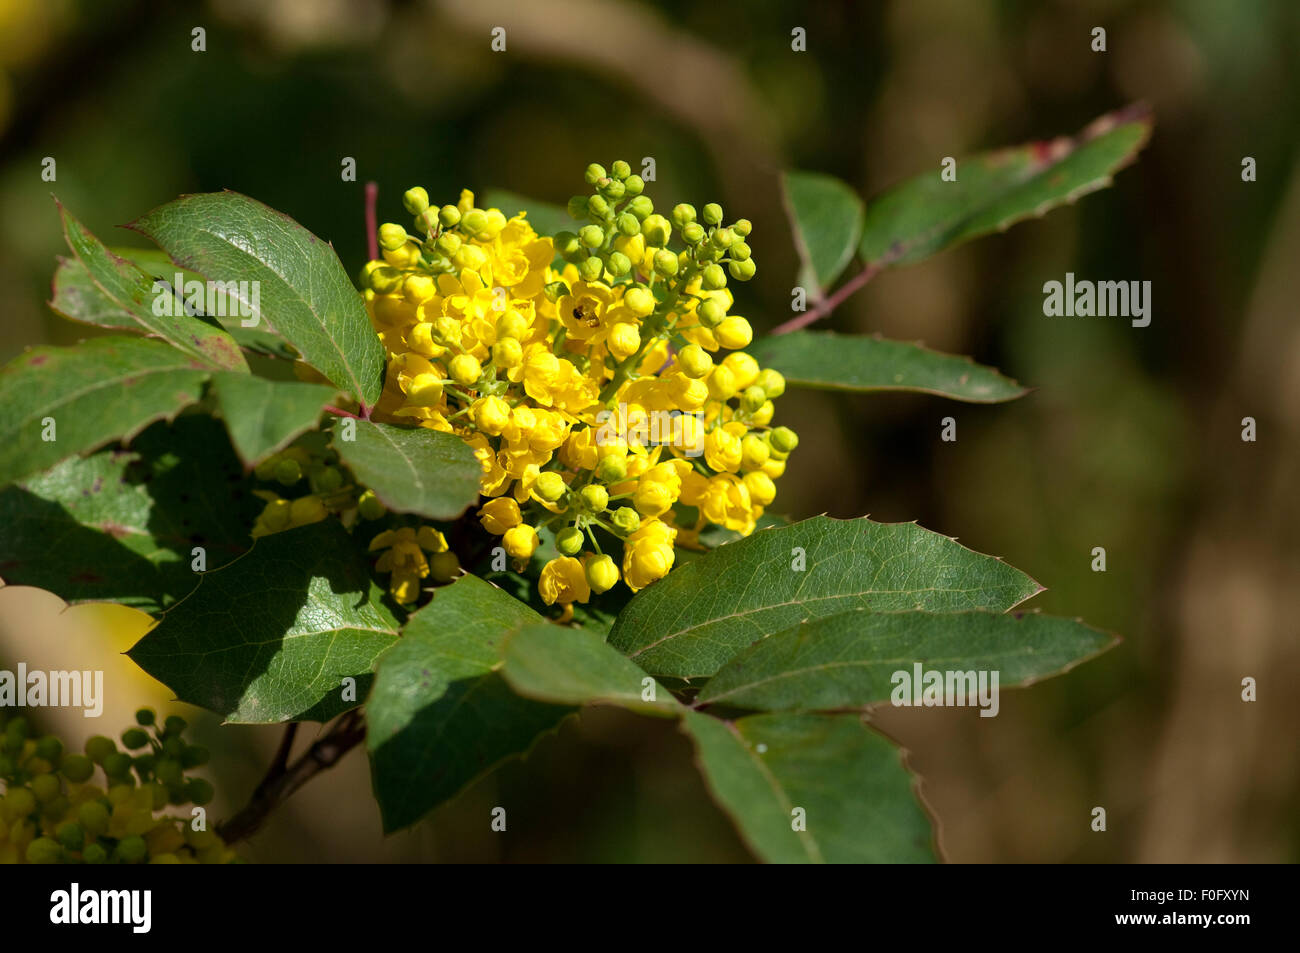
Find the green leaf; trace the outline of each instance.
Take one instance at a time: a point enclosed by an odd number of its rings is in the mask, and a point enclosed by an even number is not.
[[[802,264],[798,278],[798,284],[809,289],[815,299],[835,283],[851,260],[861,237],[864,218],[863,202],[849,186],[832,176],[817,173],[789,172],[782,177],[796,244]]]
[[[441,520],[454,519],[478,499],[482,468],[470,447],[453,434],[422,428],[408,428],[357,420],[335,426],[332,444],[363,486],[369,487],[390,510]],[[350,432],[355,439],[346,439]]]
[[[68,258],[58,257],[52,287],[52,297],[48,305],[63,317],[76,322],[99,327],[142,332],[142,328],[130,315],[107,296],[94,282],[84,264],[76,256]]]
[[[154,210],[130,225],[162,247],[176,263],[211,280],[224,282],[257,281],[256,313],[264,330],[274,330],[294,347],[311,366],[369,407],[377,402],[382,386],[385,355],[362,302],[332,247],[287,216],[239,193],[226,192],[188,195]],[[250,289],[247,304],[255,304]]]
[[[1077,136],[1035,142],[976,155],[956,162],[956,181],[943,181],[937,169],[917,176],[868,203],[860,253],[870,267],[912,264],[974,237],[1001,230],[1109,185],[1113,174],[1133,161],[1150,136],[1152,122],[1148,110],[1139,104],[1098,118]]]
[[[234,446],[246,466],[251,467],[287,446],[300,435],[315,428],[323,409],[337,397],[338,391],[332,386],[293,381],[274,381],[243,374],[221,372],[213,375],[213,392]]]
[[[482,199],[482,208],[497,208],[509,219],[519,212],[527,212],[526,219],[539,236],[552,237],[560,230],[574,230],[576,222],[569,217],[565,208],[552,204],[528,198],[507,190],[495,189],[488,189]]]
[[[502,651],[505,663],[501,674],[519,694],[541,700],[573,705],[592,704],[615,705],[645,714],[672,716],[681,712],[681,706],[669,692],[649,679],[644,671],[606,644],[602,636],[584,629],[541,622],[515,630],[507,637]],[[651,691],[650,701],[643,697],[644,691]]]
[[[748,538],[725,545],[677,569],[637,594],[617,620],[608,641],[651,674],[683,677],[710,676],[752,642],[808,619],[837,614],[852,609],[950,611],[969,609],[1006,610],[1042,590],[1035,581],[997,559],[970,551],[953,540],[910,523],[884,524],[864,519],[838,520],[820,516],[785,527],[758,530]]]
[[[989,403],[1016,399],[1028,390],[989,367],[976,364],[968,358],[931,351],[917,344],[886,340],[872,336],[839,335],[833,332],[798,331],[760,339],[749,350],[762,365],[779,371],[790,385],[820,389],[864,392],[877,391],[912,391],[934,394],[968,402]]]
[[[292,720],[325,721],[359,704],[344,697],[344,678],[355,679],[355,698],[362,699],[370,687],[374,662],[397,639],[398,623],[381,590],[371,581],[368,561],[339,522],[331,519],[260,538],[248,552],[225,567],[205,573],[194,591],[167,611],[160,622],[127,653],[135,662],[174,691],[179,699],[215,711],[234,723],[277,723]]]
[[[128,440],[157,419],[172,419],[181,409],[199,400],[209,372],[195,360],[161,341],[110,335],[67,348],[48,347],[29,350],[0,370],[0,406],[6,410],[0,420],[0,486],[43,470],[72,455],[93,450],[119,438]],[[53,418],[52,433],[43,421]]]
[[[56,200],[61,218],[66,241],[96,287],[116,306],[129,314],[141,328],[211,367],[248,371],[244,358],[233,338],[222,329],[185,313],[180,303],[169,290],[162,300],[155,291],[153,280],[133,264],[113,254],[64,207]],[[155,305],[161,299],[169,313],[161,315],[156,313]]]
[[[864,706],[890,698],[896,686],[891,680],[895,672],[913,673],[913,663],[922,663],[924,671],[998,672],[998,688],[1026,685],[1064,670],[1114,644],[1114,638],[1081,622],[1031,613],[955,612],[872,612],[857,610],[809,621],[763,639],[735,657],[706,684],[696,702],[765,710],[831,710]]]
[[[441,803],[453,797],[507,758],[525,753],[544,732],[554,729],[572,708],[541,703],[517,696],[500,676],[500,643],[507,630],[540,619],[531,610],[496,587],[468,574],[448,586],[436,589],[433,601],[415,613],[403,628],[401,639],[380,658],[372,693],[367,702],[367,745],[371,759],[373,785],[386,833],[411,825]]]
[[[747,844],[763,860],[779,863],[913,863],[933,861],[931,825],[916,796],[899,750],[853,715],[753,715],[730,723],[693,712],[686,714],[685,725],[696,744],[700,766],[714,798],[730,814]],[[794,831],[795,808],[802,808],[804,831]]]
[[[191,569],[193,546],[204,547],[208,570],[224,565],[250,546],[249,529],[261,508],[219,423],[206,415],[186,415],[171,424],[157,422],[135,438],[129,451],[111,447],[85,458],[72,457],[44,473],[0,492],[0,574],[9,584],[39,586],[69,601],[116,601],[154,614],[195,588],[199,578]]]

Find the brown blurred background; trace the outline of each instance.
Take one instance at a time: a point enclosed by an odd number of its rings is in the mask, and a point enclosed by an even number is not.
[[[758,330],[786,319],[796,262],[776,185],[789,166],[836,173],[868,196],[951,155],[1078,130],[1092,117],[1140,98],[1155,107],[1155,138],[1112,188],[1009,231],[878,278],[822,326],[913,340],[992,364],[1038,390],[1011,405],[967,406],[922,396],[787,395],[778,415],[802,435],[774,509],[791,514],[912,520],[1021,567],[1049,588],[1031,604],[1123,634],[1122,646],[1058,679],[1005,695],[996,720],[959,710],[883,710],[877,723],[910,750],[952,861],[1297,861],[1300,585],[1300,337],[1296,301],[1300,235],[1300,6],[1290,0],[927,0],[799,3],[606,0],[216,0],[187,4],[124,0],[0,0],[0,358],[95,333],[54,317],[43,304],[61,240],[50,191],[109,242],[134,243],[111,228],[181,193],[231,188],[256,196],[331,240],[350,269],[364,260],[363,182],[380,183],[380,220],[399,218],[401,190],[423,183],[437,202],[494,185],[562,205],[589,161],[657,159],[656,204],[716,201],[753,221],[758,276],[739,298]],[[254,861],[726,861],[748,856],[694,775],[689,744],[667,723],[593,710],[405,834],[382,839],[361,752],[307,787],[244,852]],[[134,639],[130,626],[30,590],[0,591],[0,663],[109,669],[111,708],[99,723],[45,720],[72,737],[124,727],[135,705],[169,697],[116,655]],[[1143,330],[1116,319],[1044,319],[1041,285],[1068,272],[1097,279],[1153,281],[1154,320]],[[242,803],[270,757],[277,729],[219,728],[212,716],[189,712],[214,756],[218,817]],[[490,833],[487,814],[498,803],[509,807],[509,833]],[[940,418],[957,417],[957,443],[939,442]],[[357,159],[358,183],[339,181],[344,156]],[[1108,571],[1091,572],[1092,547],[1106,547]],[[1107,808],[1108,831],[1090,830],[1092,807]],[[808,52],[790,51],[792,28],[806,28]],[[1244,416],[1258,420],[1258,442],[1240,440]],[[1242,678],[1258,680],[1258,702],[1241,701]],[[1241,181],[1242,157],[1256,158],[1258,182]],[[44,156],[57,159],[57,183],[40,180]],[[505,27],[507,51],[491,52],[490,30]],[[1090,50],[1095,26],[1107,29],[1107,53]],[[191,29],[205,27],[207,52],[191,51]]]

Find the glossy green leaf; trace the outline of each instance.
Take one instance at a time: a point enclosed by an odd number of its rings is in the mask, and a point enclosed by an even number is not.
[[[960,612],[874,612],[855,610],[806,622],[761,640],[735,657],[712,678],[700,693],[696,702],[765,710],[829,710],[859,707],[886,700],[905,682],[893,679],[898,672],[914,675],[914,664],[922,664],[923,671],[997,673],[997,689],[1026,685],[1064,670],[1112,645],[1115,639],[1078,621],[1030,613]]]
[[[258,281],[256,297],[250,285],[244,301],[257,314],[259,330],[274,330],[300,353],[303,359],[339,387],[371,407],[380,397],[385,355],[362,302],[332,247],[287,216],[236,192],[188,195],[154,210],[129,226],[154,240],[179,265],[216,282]]]
[[[200,577],[191,569],[194,547],[202,546],[209,571],[227,563],[250,546],[249,530],[262,505],[250,492],[251,486],[219,423],[206,415],[185,415],[171,424],[158,422],[136,437],[129,450],[109,447],[85,458],[72,457],[46,472],[0,491],[0,575],[8,584],[39,586],[70,602],[113,600],[154,614],[192,590]]]
[[[1003,229],[1110,185],[1113,174],[1133,161],[1150,136],[1152,121],[1144,106],[1132,106],[1099,118],[1077,135],[1001,149],[957,160],[955,181],[943,181],[939,169],[928,171],[868,202],[860,253],[871,266],[912,264],[969,239]]]
[[[52,285],[52,295],[49,306],[60,315],[72,321],[99,327],[139,332],[143,331],[130,314],[108,297],[94,282],[84,264],[76,256],[58,258]]]
[[[976,364],[968,358],[931,351],[918,344],[886,340],[872,336],[841,335],[833,332],[798,331],[757,340],[749,351],[762,365],[779,371],[790,385],[820,389],[864,392],[879,391],[913,391],[933,394],[969,402],[988,403],[1016,399],[1028,391],[992,368]]]
[[[433,601],[415,613],[403,628],[401,639],[381,657],[367,706],[367,745],[371,759],[373,785],[387,833],[411,825],[508,758],[525,753],[541,734],[556,727],[573,709],[519,697],[499,675],[501,641],[508,630],[540,619],[537,615],[510,595],[474,576],[467,575],[435,591]]]
[[[161,621],[127,653],[135,662],[174,691],[180,700],[208,708],[233,723],[276,723],[292,720],[325,721],[361,703],[371,686],[373,663],[398,637],[398,622],[381,589],[372,582],[367,559],[337,520],[328,520],[258,539],[248,552],[224,567],[205,573],[192,593],[167,610]]]
[[[128,440],[155,420],[168,419],[199,399],[210,372],[196,360],[163,342],[135,337],[111,336],[89,340],[71,348],[45,347],[27,351],[0,370],[0,406],[6,409],[0,420],[0,487],[45,469],[70,456],[95,449],[120,438]]]
[[[950,611],[969,609],[1006,610],[1042,590],[1032,579],[997,559],[974,552],[945,537],[911,523],[883,524],[864,519],[838,520],[821,516],[787,526],[760,530],[745,539],[725,545],[673,571],[637,594],[616,621],[608,641],[652,674],[683,677],[710,676],[752,642],[811,618],[832,615],[852,609]]]
[[[517,692],[536,699],[571,705],[592,704],[615,705],[646,714],[669,715],[680,713],[681,707],[668,691],[654,682],[645,672],[607,644],[600,634],[583,629],[540,622],[519,629],[508,636],[503,647],[504,666],[501,673]]]
[[[854,255],[862,234],[864,210],[862,201],[847,184],[829,175],[805,172],[789,172],[782,177],[796,245],[801,262],[798,284],[810,290],[814,298],[818,297],[838,279]]]
[[[315,428],[324,407],[337,398],[338,390],[332,386],[293,381],[274,381],[243,374],[222,372],[214,375],[212,387],[219,411],[229,432],[232,443],[245,465],[250,467],[282,449],[303,433]]]
[[[160,294],[155,288],[154,280],[130,262],[113,254],[63,206],[58,204],[67,243],[93,283],[116,306],[127,313],[146,333],[164,340],[183,352],[212,367],[248,372],[247,364],[234,339],[221,328],[186,313],[179,301],[170,289]]]
[[[861,722],[857,715],[754,714],[731,723],[693,712],[686,715],[685,726],[695,742],[701,769],[714,797],[734,821],[743,838],[759,858],[774,863],[916,863],[933,861],[931,825],[913,790],[914,783],[894,745]]]
[[[335,427],[332,444],[363,486],[369,487],[390,510],[444,520],[454,519],[478,498],[482,468],[472,450],[456,435],[424,428],[407,428],[358,420],[344,421]]]

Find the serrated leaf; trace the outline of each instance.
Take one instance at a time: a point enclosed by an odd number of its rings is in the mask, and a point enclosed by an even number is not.
[[[93,283],[113,304],[130,315],[136,324],[146,332],[169,343],[181,351],[212,367],[248,372],[247,365],[234,339],[222,329],[186,314],[170,290],[160,299],[155,292],[153,280],[130,262],[113,254],[63,206],[56,201],[67,243]],[[166,314],[156,314],[155,306],[161,300],[165,308]]]
[[[695,700],[700,704],[723,703],[735,707],[765,710],[829,710],[860,707],[889,699],[895,690],[894,674],[901,671],[913,676],[913,664],[922,664],[923,671],[998,672],[997,689],[1023,685],[1060,672],[1112,645],[1113,638],[1078,621],[1029,613],[959,612],[872,612],[857,610],[809,621],[761,640],[735,657],[708,682]]]
[[[696,743],[699,764],[713,796],[732,818],[745,841],[760,859],[776,863],[914,863],[933,861],[930,822],[917,799],[899,750],[853,715],[755,714],[730,723],[691,711],[684,725]],[[802,809],[803,830],[795,830],[796,809]]]
[[[608,641],[651,674],[683,677],[710,676],[752,642],[808,619],[837,614],[851,609],[949,611],[968,609],[1006,610],[1042,590],[1031,578],[998,560],[974,552],[945,537],[911,523],[883,524],[864,519],[838,520],[820,516],[788,526],[756,531],[751,537],[725,545],[681,567],[637,594],[617,620]]]
[[[193,547],[203,546],[209,570],[225,564],[249,547],[249,528],[261,508],[218,422],[204,415],[186,415],[170,425],[159,422],[134,439],[131,449],[109,448],[87,457],[67,459],[47,472],[0,491],[0,577],[10,584],[39,586],[70,602],[109,600],[156,613],[196,587],[199,578],[191,569]]]
[[[782,178],[796,245],[801,262],[798,284],[810,290],[813,298],[819,298],[840,276],[853,257],[862,234],[864,215],[863,202],[847,184],[829,175],[805,172],[788,172]]]
[[[119,438],[127,440],[158,419],[171,419],[183,408],[199,400],[210,371],[198,365],[197,360],[160,341],[109,335],[66,348],[48,347],[28,350],[0,370],[0,406],[6,410],[0,420],[0,487],[50,467],[69,456],[93,450]],[[44,419],[54,418],[53,439],[49,439]]]
[[[681,713],[682,708],[669,692],[649,679],[645,672],[608,645],[600,634],[579,628],[539,622],[518,629],[507,636],[502,651],[504,662],[502,674],[515,691],[528,697],[569,705],[600,704],[615,705],[645,714],[668,716]],[[649,701],[643,696],[648,690],[651,694]]]
[[[943,181],[938,171],[926,172],[868,202],[860,253],[869,266],[912,264],[974,237],[1000,230],[1110,185],[1112,175],[1130,163],[1149,138],[1152,122],[1148,109],[1139,105],[1108,114],[1094,121],[1076,137],[1064,137],[988,152],[956,161],[956,181]]]
[[[324,408],[338,396],[338,390],[332,386],[293,381],[274,381],[243,374],[221,372],[214,375],[212,385],[218,408],[227,428],[233,445],[246,466],[251,467],[285,447],[300,435],[315,428]]]
[[[374,406],[381,391],[385,359],[383,349],[370,323],[362,301],[332,248],[287,216],[236,192],[189,195],[154,210],[129,226],[157,242],[176,263],[214,282],[259,281],[257,311],[264,330],[273,330],[293,346],[312,367],[367,406]]]
[[[875,336],[840,335],[833,332],[800,331],[763,338],[748,349],[762,365],[779,371],[790,385],[819,389],[863,392],[884,391],[910,391],[934,394],[966,402],[989,403],[1010,400],[1024,395],[1028,390],[992,368],[976,364],[968,358],[931,351],[918,344],[886,340]]]
[[[529,198],[507,190],[494,188],[487,190],[482,199],[482,208],[498,208],[508,219],[521,212],[525,212],[527,220],[540,237],[552,237],[560,230],[575,230],[575,221],[569,217],[565,208],[552,204]]]
[[[409,428],[358,420],[354,428],[341,426],[335,428],[332,444],[363,486],[369,487],[390,510],[441,520],[454,519],[478,499],[482,468],[472,450],[456,435],[424,428]],[[350,431],[355,439],[345,439]]]
[[[516,695],[499,674],[501,640],[508,630],[540,619],[534,612],[504,592],[474,576],[467,575],[436,591],[432,602],[415,613],[403,628],[401,639],[379,659],[374,685],[367,704],[367,745],[371,760],[373,785],[386,833],[411,825],[508,758],[526,752],[541,734],[556,727],[573,708],[541,703]]]
[[[248,552],[222,568],[204,573],[193,592],[168,610],[157,625],[127,653],[139,666],[172,689],[180,700],[208,708],[233,723],[277,723],[292,720],[325,721],[359,704],[344,700],[344,678],[355,678],[357,699],[366,697],[375,660],[398,638],[398,622],[379,587],[372,582],[367,559],[337,520],[328,520],[260,538]]]

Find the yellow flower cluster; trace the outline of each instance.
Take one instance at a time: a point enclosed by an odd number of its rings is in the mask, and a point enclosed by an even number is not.
[[[187,819],[156,813],[169,804],[206,804],[212,798],[212,785],[201,779],[183,777],[184,768],[207,760],[206,750],[182,742],[183,720],[172,717],[152,741],[142,727],[129,729],[122,736],[127,747],[150,749],[134,757],[118,750],[112,740],[98,735],[88,740],[85,755],[66,752],[57,737],[29,738],[25,719],[18,717],[8,721],[0,747],[0,777],[6,784],[0,803],[0,864],[29,863],[229,863],[239,858],[212,830],[195,831]],[[105,773],[107,788],[90,783],[96,766]],[[153,711],[143,709],[136,718],[142,726],[153,724]]]
[[[609,171],[593,163],[585,176],[594,193],[570,200],[569,215],[587,223],[577,231],[539,236],[523,212],[509,219],[500,210],[479,208],[467,190],[457,204],[432,207],[424,189],[410,189],[403,202],[415,221],[415,234],[393,223],[378,229],[382,260],[369,261],[362,275],[370,315],[389,356],[385,388],[372,418],[456,433],[472,447],[482,463],[480,522],[521,569],[541,544],[540,527],[552,535],[559,554],[543,567],[538,588],[545,603],[571,606],[624,581],[634,592],[669,573],[676,545],[691,545],[708,522],[748,535],[775,495],[775,483],[798,439],[788,428],[770,426],[785,381],[744,352],[753,334],[747,319],[733,314],[728,279],[747,280],[754,272],[745,219],[725,225],[718,205],[674,207],[670,219],[655,213],[641,180],[621,161]],[[413,537],[397,542],[386,536],[396,597],[407,602],[424,572],[424,552],[440,553]],[[601,540],[622,548],[621,564],[602,551]]]

